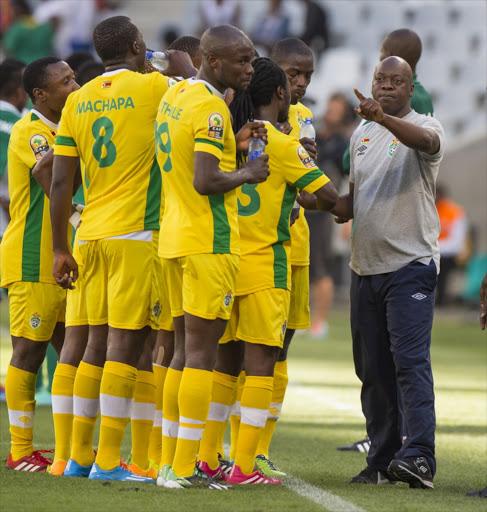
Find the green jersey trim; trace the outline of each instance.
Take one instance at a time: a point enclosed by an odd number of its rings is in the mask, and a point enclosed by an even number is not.
[[[26,217],[23,239],[22,258],[22,281],[39,282],[40,274],[41,243],[42,233],[44,204],[45,196],[42,189],[32,175],[32,167],[30,181],[30,202],[28,211]]]
[[[31,122],[33,122],[41,119],[34,113],[31,113]]]
[[[274,254],[274,263],[273,267],[274,275],[274,284],[275,288],[280,288],[287,289],[288,285],[288,258],[283,243],[290,239],[290,228],[289,226],[291,210],[296,198],[296,188],[288,184],[287,183],[281,206],[281,212],[277,228],[278,240],[272,246]]]
[[[311,183],[322,176],[323,176],[323,173],[320,169],[316,169],[311,171],[297,180],[294,184],[295,187],[299,189],[303,189]]]
[[[65,136],[59,135],[57,135],[55,140],[55,144],[57,145],[64,146],[77,147],[77,145],[73,138]]]
[[[154,158],[153,164],[151,168],[146,200],[146,205],[144,221],[144,230],[156,230],[160,229],[159,219],[160,215],[162,179],[159,165],[155,156]]]
[[[205,84],[206,89],[210,92],[211,95],[213,95],[213,94],[212,90],[208,87],[209,86]]]
[[[218,148],[222,151],[224,150],[224,147],[221,143],[202,138],[195,138],[195,143],[204,143],[212,145]]]
[[[225,196],[223,195],[218,195],[208,196],[209,202],[213,217],[213,229],[214,233],[213,246],[213,253],[220,254],[230,254],[230,227],[225,206]]]

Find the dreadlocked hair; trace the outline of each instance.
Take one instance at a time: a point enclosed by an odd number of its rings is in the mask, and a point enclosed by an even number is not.
[[[232,127],[235,134],[248,122],[254,120],[254,114],[255,110],[262,106],[266,106],[270,104],[274,94],[279,86],[286,88],[287,82],[287,77],[284,71],[274,62],[268,58],[260,57],[252,61],[254,72],[250,83],[246,90],[236,90],[232,101],[229,106],[233,119]],[[248,152],[237,151],[237,166],[240,167],[245,160]]]

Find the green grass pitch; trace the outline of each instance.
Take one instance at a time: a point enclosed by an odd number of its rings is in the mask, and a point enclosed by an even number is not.
[[[487,379],[486,338],[478,326],[437,315],[433,336],[432,360],[435,378],[437,413],[437,446],[438,468],[434,490],[412,490],[405,484],[378,486],[349,485],[347,480],[365,467],[365,455],[354,452],[338,452],[335,447],[361,439],[364,435],[364,420],[360,410],[358,378],[354,375],[347,313],[334,312],[329,339],[318,342],[299,336],[293,341],[289,363],[290,382],[282,414],[271,449],[271,456],[276,465],[289,474],[283,486],[239,488],[226,492],[191,490],[165,490],[154,485],[110,484],[38,474],[18,473],[6,470],[3,464],[9,450],[8,418],[5,403],[0,406],[0,455],[2,460],[0,494],[1,511],[67,511],[137,511],[272,512],[290,511],[375,512],[384,511],[415,512],[486,511],[486,500],[464,497],[466,491],[482,489],[487,483],[486,383]],[[53,448],[53,425],[50,407],[37,407],[35,423],[35,441],[38,448]],[[4,323],[0,346],[2,382],[8,364],[9,342]],[[130,452],[130,436],[128,431],[123,448],[123,456]],[[5,320],[5,300],[0,307]]]

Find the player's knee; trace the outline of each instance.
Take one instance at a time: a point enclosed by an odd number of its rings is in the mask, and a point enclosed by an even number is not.
[[[10,365],[23,370],[33,373],[37,373],[45,357],[48,342],[43,342],[35,341],[24,338],[12,337],[13,341],[13,351]]]

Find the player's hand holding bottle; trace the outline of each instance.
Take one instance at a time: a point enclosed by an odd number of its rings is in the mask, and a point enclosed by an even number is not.
[[[246,183],[251,184],[256,184],[264,182],[270,174],[268,165],[269,155],[263,153],[257,158],[246,163],[241,167],[241,171],[246,174]]]

